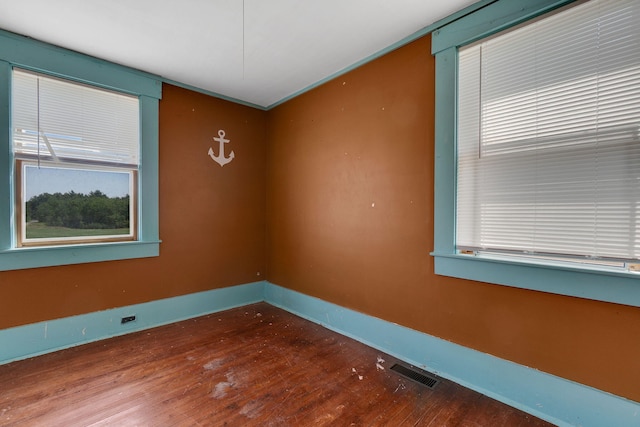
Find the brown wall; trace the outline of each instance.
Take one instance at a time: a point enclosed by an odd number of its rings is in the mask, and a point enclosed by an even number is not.
[[[160,111],[160,218],[161,256],[152,258],[0,272],[0,329],[9,327],[266,279],[273,283],[513,361],[640,401],[640,339],[640,309],[624,306],[435,276],[431,256],[433,236],[433,65],[428,38],[423,38],[284,104],[268,113],[166,85]],[[224,129],[237,158],[222,168],[206,156],[219,129]]]
[[[0,272],[0,329],[52,319],[261,280],[265,272],[265,201],[266,147],[265,143],[266,117],[265,112],[165,84],[160,106],[160,237],[162,241],[159,257],[151,258]],[[227,151],[235,151],[235,159],[222,168],[206,155],[210,146],[218,153],[217,143],[211,138],[218,135],[218,129],[224,129],[228,140]]]
[[[429,251],[433,250],[434,61],[430,53],[430,39],[426,37],[327,83],[268,112],[268,260],[270,282],[516,362],[638,401],[640,401],[640,338],[640,312],[638,308],[436,276]]]

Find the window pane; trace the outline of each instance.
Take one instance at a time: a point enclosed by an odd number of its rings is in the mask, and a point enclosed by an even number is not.
[[[124,171],[104,169],[96,170],[50,166],[25,163],[22,166],[22,194],[21,215],[22,244],[65,243],[98,239],[131,240],[135,233],[134,186],[135,175],[134,171]]]
[[[13,70],[12,99],[13,143],[14,152],[17,158],[26,159],[42,159],[58,161],[138,166],[139,160],[139,101],[137,97],[129,96],[76,83],[19,70]]]

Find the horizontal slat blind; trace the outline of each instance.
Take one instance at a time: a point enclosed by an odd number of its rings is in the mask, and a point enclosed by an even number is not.
[[[640,2],[636,0],[592,0],[459,50],[459,65],[457,212],[456,244],[458,248],[564,255],[595,258],[640,259],[640,24]]]
[[[138,167],[140,150],[139,98],[14,69],[12,88],[12,108],[13,150],[17,158],[33,159],[37,158],[71,162],[94,163]]]

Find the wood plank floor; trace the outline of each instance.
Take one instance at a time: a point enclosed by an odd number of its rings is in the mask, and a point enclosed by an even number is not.
[[[397,361],[392,357],[265,303],[260,303],[199,318],[89,344],[30,359],[0,366],[0,426],[7,426],[349,426],[549,426],[545,422],[446,380],[442,380],[433,390],[405,379],[389,369]]]

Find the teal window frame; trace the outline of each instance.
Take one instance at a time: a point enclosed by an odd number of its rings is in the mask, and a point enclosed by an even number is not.
[[[434,175],[435,179],[434,244],[434,272],[440,275],[576,297],[640,307],[640,277],[637,273],[618,271],[613,269],[534,263],[513,260],[493,259],[457,253],[455,245],[456,189],[456,178],[457,66],[458,48],[571,3],[573,0],[498,0],[489,4],[479,3],[477,8],[464,16],[437,29],[432,34],[432,53],[436,59],[435,148]]]
[[[158,155],[159,102],[162,91],[162,82],[154,76],[121,66],[4,31],[0,31],[0,172],[0,224],[0,271],[158,256],[159,252]],[[11,79],[13,67],[30,70],[136,96],[140,99],[141,159],[138,183],[138,240],[129,242],[98,243],[17,248],[15,242],[14,164],[11,146]]]

